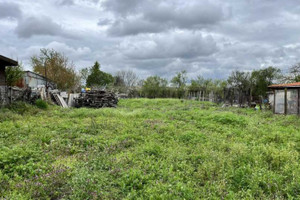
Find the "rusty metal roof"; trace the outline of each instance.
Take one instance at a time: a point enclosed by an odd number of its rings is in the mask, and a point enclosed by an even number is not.
[[[296,82],[294,83],[280,84],[274,84],[267,87],[271,88],[294,88],[295,87],[300,88],[300,82]]]

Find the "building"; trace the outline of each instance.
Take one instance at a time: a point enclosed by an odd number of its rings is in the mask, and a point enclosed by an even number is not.
[[[17,86],[21,88],[28,88],[28,87],[32,89],[41,87],[47,85],[49,89],[56,89],[56,84],[52,81],[41,75],[31,71],[24,71],[23,79],[19,81],[18,80]]]
[[[272,105],[273,111],[276,114],[295,114],[299,115],[300,113],[300,108],[299,110],[300,102],[300,82],[295,82],[297,83],[279,84],[271,85],[268,87],[271,92],[269,94],[269,101]]]
[[[1,55],[0,56],[0,105],[2,105],[6,103],[7,101],[7,89],[6,80],[5,69],[6,67],[17,66],[18,64],[18,62],[9,58],[5,57]]]
[[[11,66],[17,66],[18,64],[18,62],[11,59],[3,56],[1,54],[0,56],[0,86],[6,86],[5,73],[5,68]]]

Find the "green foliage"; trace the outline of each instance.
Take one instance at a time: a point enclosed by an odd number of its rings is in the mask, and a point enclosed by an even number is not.
[[[268,86],[273,84],[275,80],[279,78],[280,76],[280,69],[272,67],[268,67],[268,68],[257,70],[252,71],[251,75],[251,79],[253,91],[253,94],[257,96],[261,95],[261,96],[265,97],[267,96]]]
[[[19,66],[10,66],[5,68],[5,76],[7,85],[12,86],[13,86],[21,79],[22,79],[24,72],[23,73],[23,68],[21,64],[17,65]]]
[[[237,71],[233,71],[231,75],[229,76],[227,82],[228,80],[229,85],[232,87],[238,88],[239,90],[243,92],[243,91],[247,91],[251,86],[250,80],[251,74],[248,72],[239,71],[235,70]]]
[[[167,84],[168,84],[167,80],[159,77],[160,76],[150,76],[143,82],[142,91],[143,96],[147,97],[148,98],[154,98],[163,97],[165,92],[167,88]]]
[[[174,99],[129,99],[121,100],[117,109],[63,109],[52,107],[45,111],[32,106],[20,114],[17,109],[13,110],[6,109],[0,110],[0,197],[7,199],[146,199],[300,199],[300,119],[295,116],[273,115],[269,112],[257,112],[251,109],[223,108],[208,102],[191,101]],[[30,108],[34,108],[40,112],[33,115]]]
[[[33,68],[34,72],[35,72],[42,75],[46,77],[50,80],[57,84],[57,87],[62,90],[77,90],[80,85],[80,77],[77,73],[75,69],[75,67],[73,63],[69,61],[67,57],[61,53],[52,49],[41,49],[39,55],[33,56],[31,58],[31,64]]]
[[[203,92],[203,94],[202,95],[207,98],[208,98],[209,93],[212,92],[218,97],[220,98],[224,98],[224,90],[227,86],[227,81],[221,80],[215,79],[217,80],[210,79],[206,79],[201,76],[199,76],[195,79],[191,80],[191,84],[189,87],[189,92],[195,93],[199,92]]]
[[[48,106],[47,102],[41,99],[37,99],[35,102],[35,104],[38,108],[43,109],[47,109],[48,107]]]
[[[187,73],[184,69],[183,71],[179,72],[172,78],[171,82],[176,88],[177,96],[178,98],[182,98],[185,97],[185,90],[187,79]]]
[[[100,64],[96,61],[94,65],[90,70],[90,74],[88,76],[86,81],[86,85],[89,87],[95,87],[97,88],[108,85],[108,84],[113,83],[114,80],[111,74],[106,73],[100,70]]]

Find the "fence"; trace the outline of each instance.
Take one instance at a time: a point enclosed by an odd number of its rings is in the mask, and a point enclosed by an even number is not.
[[[26,90],[16,87],[14,87],[0,86],[0,106],[3,106],[8,104],[8,103],[24,99],[24,91]]]
[[[7,104],[8,101],[7,96],[7,87],[5,86],[0,86],[0,106],[2,106],[6,104]]]

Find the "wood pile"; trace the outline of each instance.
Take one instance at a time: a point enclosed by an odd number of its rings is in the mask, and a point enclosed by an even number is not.
[[[75,107],[79,108],[80,107],[100,108],[105,107],[116,107],[118,103],[118,99],[116,95],[114,93],[105,91],[103,90],[92,90],[85,93],[82,93],[79,98],[75,98]]]

